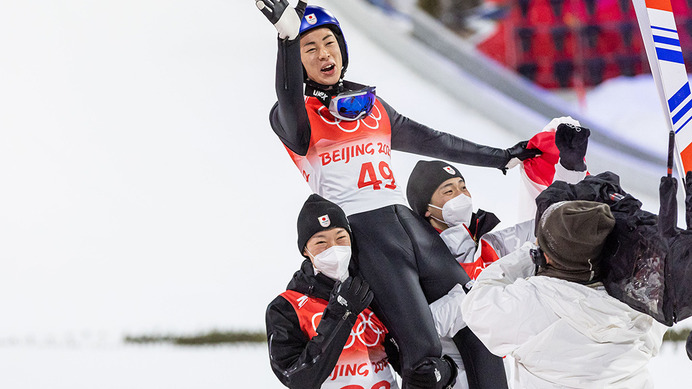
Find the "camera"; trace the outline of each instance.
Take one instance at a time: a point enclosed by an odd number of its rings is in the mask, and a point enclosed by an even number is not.
[[[530,255],[533,263],[538,266],[542,267],[546,266],[547,263],[546,258],[541,248],[537,247],[536,249],[531,249],[530,251]]]

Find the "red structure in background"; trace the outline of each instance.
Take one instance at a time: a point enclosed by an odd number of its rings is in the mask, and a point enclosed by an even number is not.
[[[546,88],[558,88],[591,86],[596,85],[607,79],[621,75],[632,76],[649,71],[648,62],[631,0],[511,0],[510,10],[505,19],[501,21],[495,34],[479,44],[477,48],[488,56],[513,69],[534,82]],[[692,68],[692,0],[671,0],[688,73]]]

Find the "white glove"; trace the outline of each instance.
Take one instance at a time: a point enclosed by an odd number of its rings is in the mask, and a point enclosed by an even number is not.
[[[571,124],[577,127],[581,127],[580,121],[576,120],[569,116],[561,117],[552,119],[542,130],[543,133],[548,131],[552,132],[556,132],[558,125],[562,123]]]
[[[274,26],[277,30],[281,39],[287,39],[292,40],[298,37],[300,30],[301,22],[304,15],[307,2],[303,0],[299,0],[298,4],[295,8],[291,8],[287,0],[256,0],[256,6]]]
[[[461,305],[466,294],[460,284],[456,284],[447,294],[429,305],[437,332],[440,337],[446,337],[451,338],[460,330],[467,326],[462,317],[461,309]]]

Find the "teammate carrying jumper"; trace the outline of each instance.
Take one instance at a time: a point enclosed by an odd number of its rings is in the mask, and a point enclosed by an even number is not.
[[[390,149],[409,152],[466,164],[507,169],[511,161],[522,160],[537,155],[537,150],[527,150],[525,141],[505,150],[481,145],[426,127],[401,115],[375,94],[375,88],[343,80],[349,60],[345,39],[338,21],[331,13],[319,7],[309,6],[301,0],[294,9],[286,0],[257,0],[256,5],[279,31],[276,83],[278,102],[271,110],[269,122],[313,192],[339,205],[348,216],[358,254],[355,258],[360,272],[374,291],[373,309],[399,344],[404,388],[443,388],[453,383],[454,368],[448,360],[441,357],[441,349],[428,304],[447,294],[457,284],[466,285],[470,280],[432,228],[409,209],[400,187],[396,182],[390,159]],[[501,360],[491,355],[472,333],[467,330],[456,335],[472,388],[506,388],[504,369]]]
[[[514,251],[526,242],[535,241],[534,229],[535,221],[531,219],[498,231],[493,230],[501,221],[493,213],[480,209],[474,212],[471,196],[464,178],[458,169],[443,161],[419,161],[413,169],[408,181],[406,195],[412,210],[424,218],[439,232],[442,239],[470,277],[475,279],[483,268],[497,259]],[[538,134],[532,139],[551,137],[554,141],[543,141],[541,145],[552,144],[551,149],[558,150],[557,159],[547,147],[541,156],[531,159],[534,163],[539,159],[557,161],[551,169],[536,170],[532,175],[523,174],[524,187],[531,188],[530,201],[519,206],[535,210],[535,198],[545,187],[534,181],[551,183],[557,181],[572,183],[580,182],[586,175],[585,153],[587,149],[590,130],[580,126],[579,122],[569,117],[555,118]]]
[[[298,217],[298,247],[305,260],[298,271],[293,276],[286,290],[269,304],[266,314],[266,324],[271,366],[275,374],[284,385],[292,389],[306,388],[339,389],[346,387],[375,388],[398,388],[385,349],[390,339],[384,326],[368,307],[373,295],[366,282],[357,276],[350,277],[348,269],[351,258],[351,230],[345,214],[337,205],[313,193],[305,202]],[[394,345],[390,343],[392,350],[397,351]]]
[[[501,230],[492,230],[500,221],[494,214],[480,209],[474,212],[471,197],[464,178],[458,170],[446,161],[418,161],[409,178],[407,188],[407,198],[412,209],[426,220],[439,232],[440,236],[467,274],[475,280],[484,268],[498,259],[520,248],[525,242],[535,242],[534,228],[535,221],[531,219]],[[534,172],[541,175],[537,181],[543,182],[562,181],[575,184],[586,176],[586,165],[584,161],[590,130],[580,126],[578,121],[568,117],[553,119],[534,139],[549,137],[556,140],[539,142],[545,149],[543,154],[536,158],[555,160],[553,148],[559,151],[559,161],[552,170],[546,169]],[[461,303],[466,295],[457,285],[452,292],[430,305],[444,353],[450,356],[460,368],[455,389],[467,389],[464,365],[451,337],[466,325],[461,313]],[[529,188],[537,187],[534,196],[540,193],[535,181],[524,185]],[[520,204],[521,207],[535,208],[535,199],[529,204]],[[536,175],[523,174],[522,179],[527,180]]]

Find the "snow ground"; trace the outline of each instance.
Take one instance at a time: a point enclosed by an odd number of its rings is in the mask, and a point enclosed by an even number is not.
[[[19,2],[1,0],[0,35],[8,38],[0,40],[0,257],[0,344],[0,354],[19,356],[14,365],[19,372],[42,366],[55,357],[69,361],[71,354],[34,349],[28,339],[67,339],[74,333],[115,340],[124,334],[193,332],[214,329],[262,329],[266,304],[283,288],[301,260],[295,248],[295,217],[309,191],[268,126],[268,111],[275,100],[273,85],[276,35],[251,1],[130,0],[93,2],[85,0],[30,0]],[[344,23],[351,54],[350,79],[377,85],[379,93],[399,111],[422,123],[484,143],[507,148],[520,140],[429,85]],[[462,167],[476,206],[495,211],[507,226],[516,220],[517,200],[508,195],[519,181],[516,169],[505,176],[496,170]],[[393,164],[402,187],[418,157],[395,152]],[[661,113],[658,102],[624,114],[630,127]],[[632,104],[619,104],[621,87],[594,96],[626,112]],[[647,87],[624,80],[624,96],[650,94]],[[656,211],[656,199],[643,198],[646,208]],[[131,374],[145,374],[133,363]],[[229,378],[226,373],[218,373],[219,383]],[[88,352],[74,359],[83,364]]]
[[[23,337],[25,333],[80,330],[129,332],[206,330],[213,327],[262,328],[265,305],[281,290],[301,260],[295,248],[295,217],[309,191],[268,124],[268,112],[274,101],[275,33],[252,3],[157,1],[93,2],[72,0],[59,3],[35,1],[8,4],[0,17],[0,33],[18,38],[0,42],[1,88],[0,180],[7,189],[0,192],[0,243],[5,270],[0,276],[0,307],[13,320],[0,322],[0,333]],[[392,105],[417,120],[442,129],[455,130],[482,143],[510,146],[519,140],[440,93],[345,25],[351,47],[351,77],[375,85]],[[502,192],[489,190],[498,183],[512,188],[519,179],[515,170],[506,177],[496,170],[465,167],[464,171],[478,206],[494,210],[511,222],[517,203]],[[418,157],[397,153],[393,159],[401,186]]]
[[[154,346],[66,347],[62,346],[42,347],[0,347],[0,364],[3,368],[0,377],[0,387],[18,389],[50,388],[55,389],[119,389],[123,388],[134,389],[159,388],[176,389],[203,388],[207,389],[242,388],[284,389],[269,367],[267,352],[265,346],[234,346],[189,348],[160,345]],[[691,388],[692,373],[682,345],[665,344],[659,355],[650,362],[649,368],[657,388]]]

